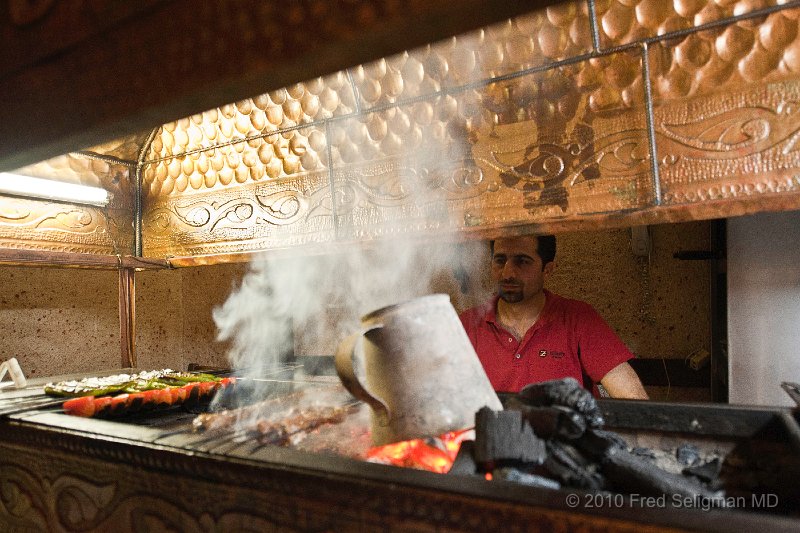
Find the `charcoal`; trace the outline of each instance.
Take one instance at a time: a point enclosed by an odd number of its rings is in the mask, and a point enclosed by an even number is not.
[[[646,447],[634,447],[629,451],[635,456],[651,460],[655,460],[656,458],[655,452],[651,449]]]
[[[485,406],[476,413],[476,436],[474,457],[479,466],[489,469],[507,462],[517,462],[539,464],[543,462],[546,452],[545,443],[534,434],[529,424],[522,419],[522,413],[514,410],[494,411]]]
[[[477,463],[475,462],[474,455],[475,441],[467,440],[462,442],[455,459],[448,473],[449,474],[462,475],[482,475],[479,471]]]
[[[521,389],[518,396],[523,402],[535,407],[547,407],[555,405],[571,408],[585,417],[588,426],[595,428],[603,427],[604,419],[597,403],[591,392],[582,387],[576,379],[569,377],[562,379],[530,384]]]
[[[575,445],[582,451],[597,460],[599,460],[606,456],[612,449],[627,449],[627,442],[617,433],[607,430],[589,428],[581,438],[575,441]]]
[[[524,472],[519,469],[508,467],[495,469],[492,474],[494,479],[514,482],[530,486],[552,489],[557,489],[561,488],[561,484],[557,481],[541,476]]]
[[[623,449],[614,449],[607,455],[602,464],[602,472],[617,492],[640,494],[648,496],[656,496],[667,495],[671,497],[679,496],[705,502],[712,506],[723,507],[725,503],[723,491],[713,492],[707,489],[695,479],[664,471],[651,462],[635,455]]]
[[[699,449],[695,446],[688,443],[684,443],[679,446],[676,451],[676,457],[680,464],[691,467],[699,463],[700,461],[700,456]]]
[[[589,490],[602,490],[606,484],[604,477],[597,470],[597,465],[582,455],[579,450],[568,444],[554,440],[547,443],[548,454],[542,466],[547,473],[561,481],[563,485],[571,487]]]
[[[688,467],[683,469],[682,472],[685,475],[694,477],[704,482],[714,485],[719,480],[719,476],[722,468],[722,463],[719,458],[713,458],[715,459],[702,464]]]
[[[537,436],[544,439],[557,438],[572,440],[580,437],[586,431],[586,422],[584,417],[577,412],[569,408],[561,406],[539,407],[531,407],[518,399],[512,398],[507,403],[506,408],[519,411],[523,414],[523,418],[529,423]]]

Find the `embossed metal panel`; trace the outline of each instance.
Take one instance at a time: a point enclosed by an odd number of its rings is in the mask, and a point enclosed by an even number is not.
[[[696,27],[737,16],[745,15],[767,7],[782,3],[777,0],[619,0],[599,0],[595,2],[597,26],[601,48],[610,48],[659,36],[667,33]]]
[[[330,211],[330,191],[327,172],[316,172],[281,180],[252,183],[232,188],[164,198],[152,203],[143,219],[143,230],[147,235],[144,256],[166,257],[189,255],[225,254],[295,246],[317,242],[326,242],[333,239],[333,221]]]
[[[611,74],[620,65],[639,67],[640,58],[634,50],[543,71],[405,107],[368,114],[364,120],[351,119],[340,126],[346,131],[362,131],[371,148],[366,152],[362,149],[356,165],[334,159],[334,185],[337,195],[337,217],[340,238],[372,238],[388,234],[403,234],[432,229],[457,230],[478,226],[491,227],[647,206],[653,197],[641,79],[634,76],[622,77]]]
[[[454,96],[448,95],[406,106],[392,107],[384,111],[370,113],[332,125],[333,185],[336,199],[337,235],[340,239],[369,239],[389,235],[408,235],[432,230],[451,231],[462,226],[459,200],[479,193],[484,183],[469,153],[468,124],[482,121],[478,91]]]
[[[112,158],[107,159],[80,154],[67,154],[41,163],[19,169],[17,173],[62,182],[100,187],[108,191],[111,196],[109,205],[105,209],[59,202],[0,196],[0,247],[32,250],[115,255],[130,255],[133,251],[133,199],[132,166]]]
[[[799,8],[770,0],[576,1],[555,5],[451,38],[238,101],[162,125],[155,131],[138,134],[27,167],[53,179],[101,185],[132,203],[109,210],[109,239],[92,244],[94,250],[120,250],[133,240],[128,219],[113,209],[133,209],[131,176],[142,171],[144,254],[151,257],[181,257],[248,252],[277,247],[438,231],[491,235],[525,226],[548,231],[692,220],[799,207],[793,120],[800,66]],[[21,231],[22,223],[5,216],[5,238],[14,246],[27,247],[26,239],[54,240]],[[70,234],[88,229],[63,229],[70,243]]]
[[[238,183],[266,178],[275,179],[320,169],[326,162],[324,131],[320,124],[325,120],[353,112],[355,107],[353,91],[344,71],[333,75],[277,90],[166,124],[160,128],[147,152],[144,173],[145,190],[150,197],[185,192],[187,184],[193,189],[207,189],[230,185],[232,176],[221,171],[234,172]],[[182,176],[188,179],[183,184],[176,181]],[[153,184],[154,179],[164,183],[160,186]]]
[[[569,1],[494,25],[350,69],[362,111],[413,99],[433,95],[445,89],[464,86],[475,82],[534,68],[591,52],[592,46],[587,3],[580,1]]]
[[[771,14],[760,24],[738,22],[715,30],[691,34],[673,46],[659,45],[652,47],[650,55],[654,88],[656,145],[665,204],[684,204],[715,200],[730,200],[784,193],[800,192],[800,179],[794,170],[800,166],[800,152],[797,147],[800,82],[797,77],[800,66],[795,57],[800,49],[798,30],[799,9],[790,9]]]

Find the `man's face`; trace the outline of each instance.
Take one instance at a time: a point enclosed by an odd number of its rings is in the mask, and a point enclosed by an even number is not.
[[[544,286],[544,282],[549,276],[553,268],[553,263],[548,263],[543,270],[541,259],[537,252],[537,238],[530,236],[503,238],[495,240],[491,271],[493,281],[497,284],[498,294],[500,298],[509,303],[516,303],[530,300],[542,292]]]

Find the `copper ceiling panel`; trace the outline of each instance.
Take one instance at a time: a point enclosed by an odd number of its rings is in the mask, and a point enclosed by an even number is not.
[[[789,9],[771,14],[759,25],[744,21],[713,30],[689,35],[673,46],[653,46],[650,55],[655,100],[654,121],[664,204],[688,204],[706,201],[742,199],[785,193],[800,193],[800,180],[792,170],[800,166],[800,150],[797,146],[800,91],[798,52],[800,48],[798,25],[800,9]]]
[[[99,208],[60,202],[8,197],[0,197],[0,246],[6,248],[91,254],[124,255],[133,255],[134,185],[133,181],[134,167],[123,162],[76,153],[61,156],[17,170],[19,174],[50,179],[54,181],[100,187],[110,192],[110,201],[107,207]]]
[[[235,187],[224,187],[213,190],[203,190],[203,181],[198,179],[197,192],[180,195],[163,195],[151,200],[143,217],[144,246],[143,255],[149,257],[197,256],[241,253],[298,246],[333,241],[334,229],[331,207],[328,170],[315,172],[299,173],[287,179],[250,181]]]
[[[349,72],[359,97],[359,107],[363,111],[433,95],[447,88],[459,87],[479,81],[538,67],[592,52],[592,44],[587,2],[572,0],[426,46],[352,68]]]
[[[747,14],[782,3],[778,0],[600,0],[595,3],[597,25],[601,50],[650,39],[669,33],[709,24],[733,17]],[[757,19],[754,24],[760,24]]]
[[[108,210],[92,207],[53,202],[47,202],[17,198],[5,198],[0,204],[0,248],[63,252],[89,254],[132,255],[131,210]]]
[[[552,3],[542,0],[491,1],[481,0],[417,0],[398,2],[391,0],[304,1],[282,3],[253,0],[199,0],[151,1],[141,10],[114,8],[117,3],[82,0],[75,10],[90,14],[100,7],[99,15],[73,17],[59,9],[46,9],[35,17],[35,23],[12,17],[0,19],[0,33],[8,39],[7,55],[16,58],[13,68],[0,74],[0,102],[6,102],[0,127],[0,170],[9,170],[134,133],[150,130],[170,121],[382,57],[515,16]],[[43,25],[73,36],[34,56],[25,56],[26,43],[35,41]],[[114,11],[107,19],[102,14],[102,7]],[[13,2],[12,6],[27,5],[31,3]]]
[[[334,186],[336,190],[338,236],[342,239],[369,239],[392,235],[497,227],[647,207],[653,198],[642,83],[635,75],[624,78],[609,75],[619,64],[640,72],[640,55],[633,50],[536,73],[424,102],[431,108],[423,114],[411,107],[397,107],[345,124],[349,131],[367,130],[362,136],[369,136],[370,123],[384,138],[370,137],[372,147],[367,151],[361,148],[352,162],[334,160]],[[567,80],[585,80],[578,86]],[[419,117],[429,118],[427,123],[420,123]]]
[[[302,126],[317,123],[355,111],[355,96],[345,72],[339,72],[332,75],[318,78],[273,91],[174,121],[160,127],[145,155],[146,164],[167,162],[200,152],[210,152],[219,146],[249,142],[260,138],[271,144],[276,141],[276,136],[269,134],[286,132]],[[280,177],[269,173],[272,178]]]

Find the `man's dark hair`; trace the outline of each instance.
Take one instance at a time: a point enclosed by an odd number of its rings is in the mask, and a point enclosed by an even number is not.
[[[542,261],[542,267],[554,260],[556,252],[556,237],[553,235],[537,235],[537,249],[536,251]],[[490,240],[490,250],[492,257],[494,253],[494,240]]]
[[[543,266],[553,261],[556,254],[556,237],[553,235],[539,235],[537,238],[537,253],[541,258]]]

